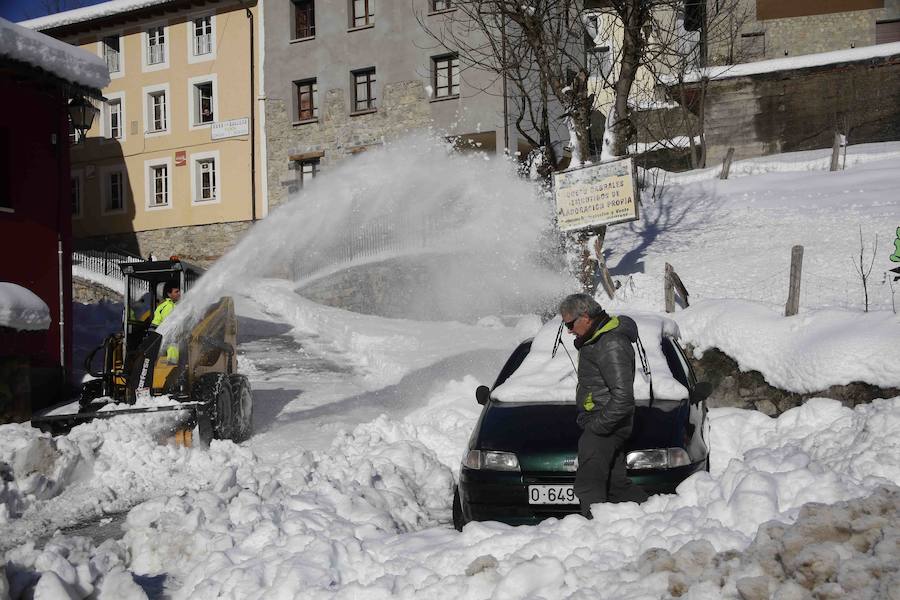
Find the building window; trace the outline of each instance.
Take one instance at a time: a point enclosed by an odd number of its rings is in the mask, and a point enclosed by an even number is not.
[[[214,40],[213,35],[212,16],[207,16],[192,20],[192,50],[193,56],[201,56],[213,53],[212,52]]]
[[[900,19],[890,19],[892,20],[876,21],[876,44],[882,44],[900,42]]]
[[[308,80],[295,82],[297,105],[297,120],[300,121],[310,120],[318,118],[317,95],[317,83],[315,78]]]
[[[316,159],[301,160],[297,166],[298,174],[297,180],[300,188],[309,183],[317,176],[320,166],[320,161],[317,157]]]
[[[753,32],[740,34],[740,56],[736,58],[738,62],[746,62],[760,60],[764,59],[766,54],[765,41],[765,32]]]
[[[214,99],[213,82],[209,81],[200,83],[193,85],[194,95],[194,106],[193,113],[194,123],[198,125],[213,123],[215,119],[214,112]]]
[[[432,82],[435,92],[435,97],[440,98],[450,97],[459,95],[459,61],[458,56],[453,55],[438,57],[433,58],[433,73]]]
[[[121,99],[109,99],[106,105],[105,125],[106,131],[106,137],[110,139],[121,139],[123,131],[123,122],[122,103]]]
[[[216,164],[214,159],[199,160],[197,164],[198,178],[198,201],[211,201],[216,200],[217,196],[216,171]]]
[[[293,39],[301,39],[315,37],[315,19],[314,0],[292,0],[293,22],[294,26],[293,35]]]
[[[121,212],[124,208],[124,171],[116,170],[107,173],[105,181],[105,195],[104,212],[109,213]]]
[[[376,108],[375,85],[375,67],[363,70],[352,72],[353,82],[353,112],[373,110]]]
[[[150,207],[156,207],[167,206],[169,203],[169,173],[167,164],[152,165],[149,170],[149,180],[151,188],[150,199]]]
[[[71,174],[71,208],[73,217],[77,217],[81,216],[82,198],[82,179],[80,175],[76,174]]]
[[[167,111],[166,90],[156,90],[148,93],[148,116],[148,132],[161,132],[167,130]]]
[[[434,12],[449,10],[451,7],[451,0],[430,0],[431,6],[431,11]]]
[[[146,32],[146,65],[158,65],[166,63],[166,52],[165,27],[161,26],[149,28]]]
[[[121,62],[120,39],[118,35],[108,36],[103,38],[102,42],[103,54],[110,74],[120,73],[121,69]]]
[[[361,27],[374,24],[375,0],[351,0],[352,19],[351,23],[352,27]]]

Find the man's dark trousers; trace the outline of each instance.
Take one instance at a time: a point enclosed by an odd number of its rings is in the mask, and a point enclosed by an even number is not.
[[[630,428],[621,428],[606,436],[598,435],[588,430],[583,431],[578,444],[578,467],[574,487],[574,491],[579,500],[582,515],[591,519],[590,505],[601,502],[623,502],[632,501],[640,503],[647,499],[647,494],[627,478],[625,464],[624,443],[630,434]]]

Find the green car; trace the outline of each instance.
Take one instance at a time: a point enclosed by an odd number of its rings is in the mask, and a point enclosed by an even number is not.
[[[463,457],[453,502],[453,524],[459,531],[469,521],[498,521],[512,525],[535,524],[549,517],[563,517],[580,511],[573,487],[577,463],[577,444],[581,431],[576,424],[575,396],[577,353],[557,318],[545,324],[535,337],[520,344],[508,359],[492,388],[478,386],[476,398],[483,408]],[[633,433],[626,444],[628,476],[649,494],[670,493],[691,474],[709,468],[709,433],[706,402],[712,386],[697,380],[683,350],[678,343],[678,326],[670,319],[653,314],[631,315],[637,323],[642,343],[635,344],[636,360],[635,390],[636,408]]]

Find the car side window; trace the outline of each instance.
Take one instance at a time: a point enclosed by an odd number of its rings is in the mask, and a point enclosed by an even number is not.
[[[531,348],[532,340],[529,340],[519,345],[506,362],[493,385],[492,389],[496,388],[506,381],[518,368],[524,360]]]
[[[662,349],[670,371],[673,377],[686,388],[690,390],[693,386],[694,382],[690,372],[690,368],[676,344],[671,338],[664,337],[662,341]]]

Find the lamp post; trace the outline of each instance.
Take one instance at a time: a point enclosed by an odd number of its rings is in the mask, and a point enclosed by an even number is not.
[[[95,107],[82,96],[77,96],[70,101],[68,105],[68,112],[73,127],[78,133],[77,143],[81,143],[86,133],[91,127],[93,121],[99,110]]]

